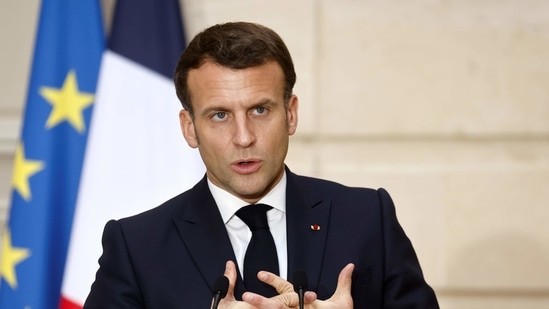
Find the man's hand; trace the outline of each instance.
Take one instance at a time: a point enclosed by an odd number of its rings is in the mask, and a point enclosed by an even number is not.
[[[245,292],[242,297],[244,301],[259,309],[276,308],[276,309],[297,308],[299,304],[299,299],[298,294],[294,291],[293,284],[272,273],[264,271],[258,272],[258,277],[261,281],[270,285],[276,289],[279,295],[269,298],[250,292]],[[316,293],[308,291],[304,295],[304,304],[312,304],[316,299]]]
[[[229,280],[229,286],[227,294],[219,303],[218,308],[221,309],[245,309],[249,308],[250,309],[254,309],[254,306],[246,303],[237,301],[234,296],[234,290],[236,283],[237,276],[235,263],[231,261],[226,261],[226,268],[224,272],[224,276],[226,276]]]
[[[278,309],[297,308],[299,304],[298,296],[295,292],[291,283],[269,272],[264,271],[258,272],[258,278],[262,281],[274,287],[280,295],[269,298],[250,292],[243,293],[242,302],[236,300],[234,296],[234,290],[237,276],[235,264],[231,261],[227,261],[226,267],[224,275],[229,279],[229,289],[227,295],[219,304],[219,309]],[[352,309],[353,305],[351,294],[352,273],[354,269],[354,264],[348,264],[339,274],[337,287],[335,292],[332,297],[325,301],[317,300],[317,294],[308,290],[304,295],[304,300],[305,308],[310,309],[330,309],[334,308],[339,309]]]
[[[353,309],[353,301],[351,296],[352,274],[354,268],[354,264],[348,264],[343,268],[338,277],[338,281],[335,293],[328,299],[324,301],[318,300],[313,303],[309,306],[306,306],[306,308],[315,309],[330,309],[334,308],[343,309]]]
[[[258,273],[258,278],[262,281],[274,287],[279,294],[271,298],[267,298],[251,292],[247,292],[243,294],[243,301],[237,301],[234,296],[234,290],[237,278],[236,265],[231,261],[227,261],[224,274],[229,280],[229,288],[226,297],[220,301],[218,308],[221,309],[284,309],[297,307],[299,303],[298,295],[293,289],[293,285],[289,282],[271,273],[264,271]],[[306,292],[304,298],[305,304],[309,304],[316,300],[316,294],[313,292]]]
[[[269,272],[260,272],[257,277],[262,281],[276,288],[280,295],[274,297],[270,299],[265,298],[259,295],[247,292],[243,296],[243,300],[259,308],[297,308],[299,304],[297,295],[294,291],[291,283]],[[324,301],[316,299],[316,293],[310,291],[305,293],[305,308],[310,309],[353,309],[353,301],[351,296],[352,274],[354,268],[354,264],[348,264],[343,268],[338,277],[337,287],[335,293],[328,299]],[[284,306],[275,306],[272,300],[277,300],[279,305],[281,302]]]

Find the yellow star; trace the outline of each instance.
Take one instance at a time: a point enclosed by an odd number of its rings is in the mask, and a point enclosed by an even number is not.
[[[30,250],[22,248],[18,248],[12,247],[11,236],[9,229],[6,229],[3,237],[2,244],[2,254],[0,260],[0,278],[4,278],[9,285],[14,289],[18,288],[17,287],[17,279],[15,270],[15,266],[30,256]]]
[[[42,161],[30,160],[26,160],[24,149],[22,145],[18,144],[16,149],[14,161],[14,169],[12,179],[12,185],[15,190],[28,202],[31,198],[31,192],[29,184],[29,179],[30,177],[44,168],[44,165]]]
[[[94,97],[92,94],[80,92],[79,91],[75,72],[72,70],[68,73],[61,89],[46,87],[40,87],[40,95],[49,102],[53,107],[53,108],[46,122],[46,128],[50,129],[54,126],[65,120],[67,121],[80,133],[84,132],[85,126],[82,113],[85,108],[92,104]]]

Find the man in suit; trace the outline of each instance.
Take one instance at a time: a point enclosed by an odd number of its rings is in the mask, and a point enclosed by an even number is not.
[[[155,208],[132,217],[108,222],[103,235],[103,252],[96,278],[84,308],[206,308],[211,305],[213,283],[223,273],[229,280],[229,292],[218,308],[296,308],[298,299],[289,281],[296,270],[306,274],[309,292],[305,296],[306,308],[438,308],[435,294],[425,281],[411,243],[398,223],[390,196],[384,189],[349,188],[333,182],[296,175],[284,163],[291,135],[296,131],[298,119],[298,98],[292,93],[296,77],[290,54],[280,37],[270,29],[254,23],[235,22],[212,26],[197,35],[181,55],[174,77],[177,94],[183,106],[180,116],[182,132],[188,145],[198,149],[207,169],[205,177],[191,189]],[[241,209],[256,211],[261,208],[269,226],[254,229]],[[274,252],[268,257],[252,258],[251,247],[271,242]],[[268,240],[254,241],[258,229]]]

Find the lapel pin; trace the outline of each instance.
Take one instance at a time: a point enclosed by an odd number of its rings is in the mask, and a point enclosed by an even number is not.
[[[311,230],[315,231],[319,231],[320,229],[320,225],[316,224],[313,224],[310,226]]]

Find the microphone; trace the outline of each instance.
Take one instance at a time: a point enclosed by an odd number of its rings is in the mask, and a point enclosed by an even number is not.
[[[216,279],[216,280],[213,286],[212,292],[213,296],[213,303],[211,308],[213,309],[217,309],[220,300],[224,298],[228,292],[229,282],[228,278],[225,276],[221,276]]]
[[[308,282],[307,275],[304,271],[298,270],[294,272],[293,277],[293,283],[294,291],[298,294],[299,300],[299,307],[300,309],[304,309],[304,294],[308,287]]]

